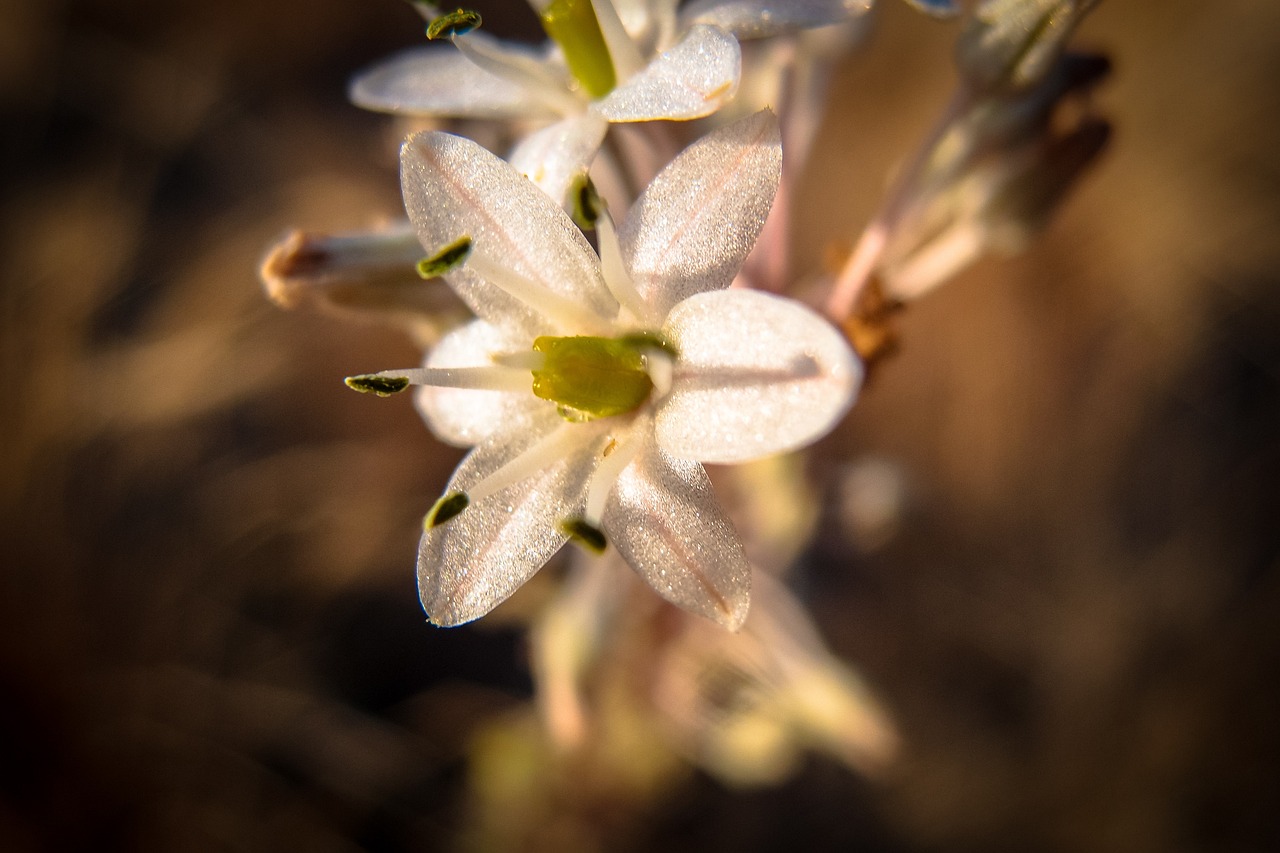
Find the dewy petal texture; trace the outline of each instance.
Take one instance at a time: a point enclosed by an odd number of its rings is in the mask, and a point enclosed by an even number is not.
[[[419,409],[431,430],[441,441],[458,446],[469,447],[480,443],[497,431],[532,427],[536,415],[546,408],[546,404],[529,393],[428,386],[417,389],[416,400]],[[476,320],[451,331],[432,349],[423,366],[430,368],[483,367],[493,366],[492,354],[527,351],[528,341],[481,320]]]
[[[708,115],[719,109],[735,93],[740,71],[740,48],[735,38],[719,28],[699,25],[691,28],[674,47],[652,60],[648,65],[593,106],[594,111],[611,121],[622,122],[668,119],[690,119]]]
[[[576,227],[555,202],[527,178],[471,140],[449,134],[426,132],[409,137],[401,151],[401,178],[406,210],[427,252],[467,235],[473,241],[472,254],[532,281],[602,317],[612,316],[617,308],[601,277],[597,256]],[[481,319],[536,335],[557,330],[540,313],[476,274],[473,259],[458,270],[445,275],[450,284]]]
[[[751,573],[739,537],[716,500],[703,467],[692,460],[672,458],[652,445],[652,437],[644,438],[649,444],[619,478],[602,520],[608,537],[624,558],[658,593],[674,604],[707,617],[735,631],[746,617],[749,603]]]
[[[531,98],[526,88],[485,71],[449,45],[435,45],[401,52],[357,75],[350,85],[349,97],[357,106],[376,111],[405,114],[495,119],[548,116],[553,114]]]
[[[787,32],[839,23],[860,16],[870,9],[873,0],[694,0],[682,9],[680,15],[682,21],[689,24],[704,23],[721,27],[744,39],[761,38]]]
[[[772,112],[764,111],[715,131],[696,142],[659,174],[633,206],[619,232],[622,251],[638,291],[660,321],[675,304],[693,294],[726,288],[751,250],[772,205],[781,173],[782,151],[778,124]]]
[[[793,449],[817,439],[831,429],[853,402],[861,379],[861,368],[841,334],[817,314],[795,301],[757,291],[727,290],[696,295],[674,307],[663,330],[680,354],[672,389],[656,412],[657,443],[670,454],[715,463],[735,463]]]
[[[450,627],[481,617],[502,602],[543,566],[568,540],[558,527],[562,519],[580,514],[586,483],[599,455],[598,430],[586,434],[581,452],[565,455],[547,467],[472,504],[447,523],[424,531],[419,547],[418,582],[421,601],[431,623]],[[466,490],[557,430],[573,429],[548,407],[533,427],[502,431],[474,449],[463,461],[449,482],[446,493]]]

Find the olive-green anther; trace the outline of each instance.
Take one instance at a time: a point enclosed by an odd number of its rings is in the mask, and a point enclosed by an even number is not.
[[[347,386],[361,393],[371,393],[377,396],[384,397],[391,396],[402,392],[408,388],[411,383],[407,377],[371,375],[348,376],[344,381]]]
[[[426,531],[444,524],[457,516],[469,506],[470,500],[464,492],[454,492],[442,496],[436,503],[424,519],[423,526]]]
[[[572,218],[577,225],[585,231],[594,229],[603,209],[602,201],[595,187],[588,174],[584,171],[575,176],[571,182],[569,192],[572,203]]]
[[[480,14],[474,11],[459,8],[453,12],[445,14],[432,20],[426,28],[426,35],[429,40],[436,40],[457,35],[463,35],[481,26],[482,20]]]
[[[424,279],[440,276],[462,265],[469,256],[472,248],[472,242],[469,236],[463,236],[441,248],[438,252],[419,261],[416,268],[419,275]]]
[[[607,537],[601,529],[580,518],[571,518],[563,521],[560,526],[561,530],[576,544],[597,555],[603,554],[607,547]]]

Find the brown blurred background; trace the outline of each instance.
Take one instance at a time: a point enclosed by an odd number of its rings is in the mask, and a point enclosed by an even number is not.
[[[419,520],[459,455],[433,444],[408,404],[351,395],[340,377],[415,361],[410,343],[381,329],[272,308],[255,278],[262,252],[285,228],[360,229],[398,214],[394,128],[344,103],[348,74],[418,37],[418,16],[393,0],[193,3],[4,0],[0,41],[4,131],[0,330],[4,377],[0,597],[0,850],[436,850],[467,825],[465,739],[480,721],[519,706],[532,690],[521,635],[498,614],[476,627],[439,631],[423,623],[411,570]],[[1111,54],[1116,72],[1099,99],[1118,127],[1112,147],[1038,244],[1017,259],[988,259],[905,312],[899,354],[881,368],[842,430],[821,449],[848,464],[881,459],[902,475],[907,502],[893,539],[854,547],[835,500],[797,581],[834,649],[863,672],[901,724],[905,754],[885,779],[870,783],[819,757],[782,787],[734,792],[697,773],[635,816],[597,815],[608,849],[951,851],[1258,851],[1280,849],[1280,239],[1280,5],[1261,0],[1105,2],[1083,28],[1078,43]],[[803,258],[852,238],[875,207],[887,176],[949,97],[954,30],[886,0],[869,50],[843,64],[795,233]]]

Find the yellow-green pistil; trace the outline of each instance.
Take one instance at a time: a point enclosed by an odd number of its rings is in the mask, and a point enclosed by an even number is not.
[[[534,340],[533,349],[545,357],[542,366],[533,371],[533,393],[540,398],[558,403],[566,417],[587,419],[602,418],[634,411],[647,400],[654,387],[647,371],[642,341],[632,338],[610,338],[586,336],[563,337],[541,336]]]
[[[543,31],[561,47],[570,71],[593,100],[611,92],[617,83],[616,72],[594,10],[591,0],[553,0],[540,14]]]

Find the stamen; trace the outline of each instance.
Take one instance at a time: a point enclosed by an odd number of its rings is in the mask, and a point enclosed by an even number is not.
[[[503,52],[479,37],[456,36],[451,39],[453,44],[474,64],[483,70],[522,88],[557,114],[569,116],[582,112],[584,103],[568,91],[563,80],[550,75],[539,61],[531,58]]]
[[[407,389],[410,384],[407,378],[399,376],[360,375],[356,376],[346,377],[344,381],[347,386],[361,393],[371,393],[381,397],[385,397],[400,393]]]
[[[524,480],[538,472],[544,470],[580,447],[585,435],[594,435],[594,432],[584,434],[583,428],[564,425],[558,427],[539,441],[475,484],[468,492],[471,501],[476,502],[509,486]]]
[[[472,242],[469,236],[464,235],[453,242],[449,243],[433,254],[420,260],[416,266],[419,276],[424,279],[428,279],[440,276],[461,266],[471,254]]]
[[[647,350],[645,354],[647,371],[653,384],[655,398],[660,399],[668,394],[673,382],[675,367],[675,357],[672,351],[659,347],[655,347]]]
[[[424,530],[429,530],[444,524],[457,516],[470,505],[470,497],[464,492],[451,492],[441,497],[425,517],[423,523]]]
[[[602,273],[607,287],[619,304],[641,324],[655,324],[658,318],[649,317],[649,310],[636,288],[624,264],[615,225],[606,207],[602,208],[596,222],[596,229]]]
[[[603,530],[581,518],[570,518],[560,522],[560,529],[575,543],[594,554],[599,555],[603,554],[608,545],[607,538]]]
[[[577,302],[554,292],[543,285],[527,278],[514,271],[496,264],[481,254],[473,252],[467,265],[490,283],[523,303],[563,330],[570,331],[603,333],[610,329],[606,320]]]
[[[602,201],[596,189],[587,172],[583,171],[574,177],[570,184],[569,193],[573,206],[571,216],[576,224],[584,231],[594,230],[597,222],[603,210]]]
[[[633,461],[641,448],[644,438],[633,433],[612,448],[611,452],[602,459],[589,481],[584,516],[586,522],[595,526],[600,526],[608,497],[625,468]]]
[[[345,383],[354,390],[384,396],[402,392],[410,385],[457,388],[475,390],[519,392],[530,392],[532,384],[530,373],[526,370],[498,365],[487,366],[444,368],[414,368],[382,371],[377,373],[347,377]]]
[[[505,367],[518,369],[531,372],[542,369],[547,359],[544,354],[530,349],[514,352],[495,353],[490,358],[495,364]]]
[[[481,26],[482,20],[480,14],[475,11],[460,9],[440,16],[431,21],[426,28],[426,35],[429,40],[434,40],[464,35]]]

